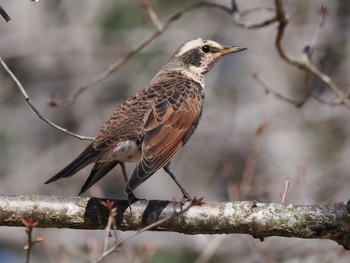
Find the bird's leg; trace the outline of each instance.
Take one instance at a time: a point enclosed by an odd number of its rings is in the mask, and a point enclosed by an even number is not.
[[[177,180],[175,176],[170,170],[170,162],[168,162],[163,168],[166,173],[170,176],[180,189],[183,195],[182,201],[184,202],[191,201],[192,198],[191,197],[188,193],[180,184]]]
[[[126,169],[125,166],[125,163],[124,162],[120,162],[120,164],[122,171],[125,182],[126,184],[128,180]],[[135,195],[132,192],[128,194],[128,198],[129,206],[136,201],[137,201],[137,199]]]
[[[120,162],[120,164],[122,171],[125,182],[125,184],[128,180],[127,173],[125,167],[125,163],[124,162]]]
[[[129,206],[133,203],[139,200],[142,200],[138,198],[132,193],[134,192],[132,192],[128,194],[128,198]],[[128,180],[127,173],[125,167],[125,163],[123,162],[120,163],[120,164],[122,171],[125,182],[126,184]]]

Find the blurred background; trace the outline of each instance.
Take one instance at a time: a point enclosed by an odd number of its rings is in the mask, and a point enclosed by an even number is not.
[[[145,85],[183,42],[200,37],[214,40],[224,44],[247,46],[247,51],[223,59],[206,77],[206,98],[203,116],[197,131],[186,146],[173,159],[173,171],[192,196],[202,197],[208,201],[256,200],[262,202],[280,202],[286,179],[290,177],[290,186],[285,202],[296,204],[322,204],[347,201],[349,197],[350,145],[350,131],[349,112],[344,106],[329,106],[310,97],[300,109],[268,93],[251,77],[255,72],[271,89],[296,101],[302,101],[308,89],[324,100],[331,101],[336,97],[319,81],[280,60],[273,44],[278,24],[255,30],[248,30],[237,26],[229,15],[218,9],[204,8],[187,13],[116,72],[106,79],[85,91],[73,104],[63,107],[52,107],[47,104],[52,94],[57,102],[65,102],[82,85],[93,78],[138,45],[156,29],[139,1],[83,0],[42,1],[38,4],[28,1],[13,0],[0,3],[13,20],[7,23],[0,18],[0,55],[22,83],[34,103],[43,115],[59,125],[79,134],[94,137],[118,105]],[[1,66],[0,74],[0,193],[9,195],[30,194],[76,196],[89,173],[91,167],[82,170],[76,176],[47,185],[42,184],[76,157],[88,144],[54,129],[39,119],[29,107],[11,78]],[[331,241],[270,237],[261,242],[247,235],[208,236],[204,235],[189,236],[173,233],[154,233],[148,232],[133,238],[118,252],[103,262],[208,262],[198,260],[204,251],[214,251],[209,262],[350,262],[350,253]],[[349,91],[350,1],[295,1],[285,1],[290,20],[283,43],[288,54],[300,58],[303,50],[310,42],[319,24],[321,3],[329,9],[325,24],[318,36],[312,59],[315,65],[329,75],[342,90]],[[37,229],[36,234],[45,236],[45,242],[35,245],[31,262],[88,262],[99,254],[103,246],[104,231]],[[148,199],[181,199],[181,193],[169,177],[160,170],[135,191],[135,195]],[[1,227],[0,232],[0,262],[24,262],[25,229]],[[88,191],[85,196],[124,198],[121,171],[119,166]],[[243,17],[250,22],[261,21],[273,15],[274,2],[270,0],[237,1],[240,11],[259,6],[266,8]],[[169,1],[153,0],[152,4],[161,21],[197,1]],[[229,7],[230,1],[222,0],[215,2]],[[134,168],[133,164],[127,166],[129,173]],[[131,234],[125,231],[120,237]]]

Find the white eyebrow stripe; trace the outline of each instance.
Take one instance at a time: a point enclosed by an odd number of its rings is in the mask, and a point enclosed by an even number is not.
[[[176,54],[179,56],[183,55],[185,53],[190,50],[195,48],[205,43],[206,41],[202,40],[204,39],[199,38],[198,39],[187,42],[180,48],[178,53]]]
[[[216,41],[208,40],[203,40],[202,38],[198,38],[198,39],[187,42],[181,47],[180,48],[178,52],[177,51],[177,56],[181,56],[190,50],[201,46],[205,44],[209,44],[212,46],[220,49],[221,45],[215,42]]]

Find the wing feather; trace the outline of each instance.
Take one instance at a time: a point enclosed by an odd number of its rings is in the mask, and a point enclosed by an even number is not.
[[[106,175],[109,172],[117,165],[120,163],[117,161],[112,161],[110,162],[96,162],[92,169],[88,178],[81,189],[79,196],[86,191],[93,185]]]
[[[55,181],[62,178],[70,177],[76,173],[77,172],[96,160],[98,158],[99,152],[94,149],[91,144],[79,155],[79,156],[54,176],[45,182],[45,184],[47,184]]]
[[[126,187],[126,193],[129,193],[153,174],[159,169],[166,165],[170,160],[187,141],[197,127],[202,111],[202,104],[203,98],[200,92],[195,96],[191,96],[185,93],[182,99],[181,103],[179,103],[179,97],[178,93],[173,93],[178,97],[174,104],[169,102],[169,99],[155,104],[151,110],[145,123],[145,133],[142,150],[142,159],[132,174]],[[183,85],[189,83],[187,82],[183,83]]]

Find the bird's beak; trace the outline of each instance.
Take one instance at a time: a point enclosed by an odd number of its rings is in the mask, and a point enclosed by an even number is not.
[[[235,46],[229,47],[231,46],[224,46],[222,50],[220,52],[222,56],[224,56],[230,54],[236,53],[247,49],[246,47]]]

